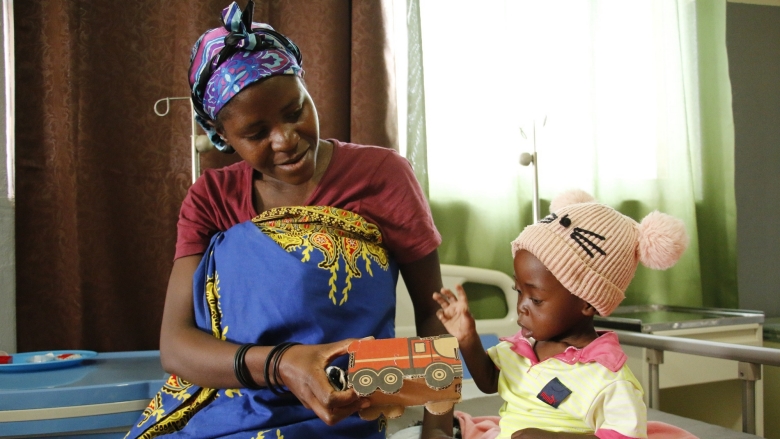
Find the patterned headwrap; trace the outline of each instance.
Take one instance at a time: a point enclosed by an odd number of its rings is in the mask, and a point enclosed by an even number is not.
[[[233,152],[233,149],[222,140],[208,121],[214,121],[217,115],[230,99],[247,86],[262,79],[278,75],[295,75],[303,78],[302,57],[297,46],[291,41],[267,24],[251,22],[255,3],[250,0],[243,13],[235,1],[221,12],[224,26],[207,31],[200,37],[192,48],[189,78],[196,121],[206,131],[211,142],[222,152]]]

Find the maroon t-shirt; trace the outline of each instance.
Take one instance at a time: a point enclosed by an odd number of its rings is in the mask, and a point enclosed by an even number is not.
[[[402,264],[415,261],[435,250],[441,242],[441,237],[435,227],[429,207],[408,161],[392,149],[344,143],[329,138],[334,145],[332,158],[320,182],[308,199],[306,205],[332,206],[356,213],[378,226],[383,236],[383,242],[397,262]],[[206,170],[190,188],[180,210],[175,258],[204,253],[212,236],[218,231],[225,231],[231,227],[257,216],[253,203],[252,169],[245,161],[222,168]]]

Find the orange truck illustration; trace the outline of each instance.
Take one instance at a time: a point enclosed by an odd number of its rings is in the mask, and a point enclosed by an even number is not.
[[[386,406],[384,410],[375,407],[370,417],[378,416],[380,411],[390,418],[402,415],[404,406],[425,405],[428,410],[434,413],[442,413],[451,409],[453,404],[459,401],[463,370],[460,358],[457,340],[448,334],[434,337],[420,337],[356,340],[348,346],[349,355],[348,384],[360,395],[372,399],[372,405]],[[366,418],[367,413],[361,413],[362,417]]]

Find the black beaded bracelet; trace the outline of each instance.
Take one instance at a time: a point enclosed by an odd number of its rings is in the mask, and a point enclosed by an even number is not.
[[[243,388],[256,390],[261,388],[253,379],[245,363],[245,358],[246,354],[250,348],[257,346],[255,343],[248,343],[240,346],[236,352],[234,358],[234,373],[236,378]]]
[[[300,344],[296,342],[284,342],[272,348],[267,357],[264,367],[264,378],[267,386],[271,392],[277,395],[281,395],[285,392],[279,384],[280,379],[279,366],[281,358],[284,352],[291,347]],[[273,382],[270,378],[270,366],[273,362]]]
[[[265,358],[265,363],[263,366],[263,378],[265,381],[265,385],[270,389],[274,386],[271,382],[271,375],[268,373],[270,369],[271,361],[273,361],[273,357],[282,345],[277,345],[272,347],[268,354]]]
[[[281,381],[281,375],[279,371],[279,367],[283,354],[290,348],[295,345],[299,345],[301,343],[294,342],[290,342],[285,344],[285,346],[279,350],[274,359],[274,381],[277,387],[280,387],[279,384]]]

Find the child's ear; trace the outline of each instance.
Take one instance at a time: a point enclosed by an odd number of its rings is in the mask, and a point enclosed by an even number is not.
[[[585,302],[585,304],[582,310],[583,315],[587,316],[588,317],[592,317],[596,315],[598,315],[598,311],[591,305],[589,303]]]

